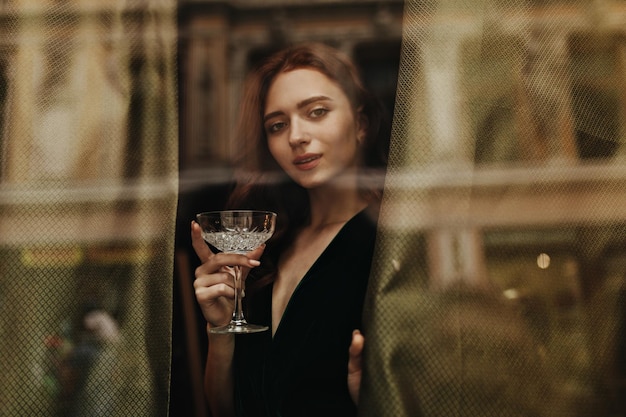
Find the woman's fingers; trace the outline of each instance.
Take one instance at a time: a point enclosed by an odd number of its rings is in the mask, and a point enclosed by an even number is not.
[[[226,324],[231,316],[234,306],[234,298],[235,294],[233,278],[231,268],[223,267],[219,271],[208,274],[205,274],[196,272],[196,278],[194,281],[195,296],[207,323],[214,327]]]
[[[365,340],[359,330],[353,330],[352,341],[349,350],[348,375],[348,387],[350,395],[355,404],[358,404],[362,373],[362,354]]]
[[[191,232],[192,246],[200,260],[204,264],[210,258],[213,253],[203,239],[200,225],[197,222],[193,221],[191,223]]]
[[[257,259],[251,259],[241,254],[232,254],[224,253],[212,254],[212,252],[208,259],[199,266],[196,270],[195,276],[198,278],[203,275],[208,274],[212,274],[225,268],[237,265],[250,269],[261,264]]]
[[[208,287],[222,284],[230,287],[234,289],[233,278],[233,272],[228,271],[229,268],[225,267],[221,269],[223,270],[210,274],[196,274],[197,276],[193,284],[196,290],[203,287]]]
[[[196,297],[200,303],[209,301],[214,300],[220,297],[225,297],[230,299],[234,299],[234,287],[225,283],[218,283],[213,285],[208,286],[200,285],[195,285],[195,291]]]
[[[348,373],[353,374],[362,371],[362,353],[364,345],[364,338],[358,329],[353,331],[351,346],[350,344],[349,352]]]

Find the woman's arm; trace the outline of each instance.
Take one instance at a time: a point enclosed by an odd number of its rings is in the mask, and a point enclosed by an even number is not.
[[[192,222],[191,229],[192,245],[202,264],[196,269],[194,283],[195,295],[204,317],[207,322],[208,346],[207,359],[205,371],[205,392],[213,417],[229,417],[234,415],[233,361],[235,341],[234,335],[213,334],[208,332],[210,328],[225,325],[230,321],[234,307],[234,286],[231,265],[239,265],[243,266],[243,273],[247,274],[250,268],[260,265],[258,260],[264,250],[264,246],[246,255],[213,253],[203,240],[200,227],[196,222]]]
[[[207,358],[205,373],[204,384],[206,397],[213,417],[227,417],[234,416],[233,377],[233,369],[232,365],[235,341],[234,335],[228,334],[221,334],[217,335],[209,333],[209,338]],[[207,333],[209,329],[209,325],[207,325]]]

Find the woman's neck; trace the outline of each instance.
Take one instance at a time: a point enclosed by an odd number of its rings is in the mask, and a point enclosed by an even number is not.
[[[355,189],[336,188],[330,189],[326,188],[323,190],[317,189],[309,191],[311,214],[311,221],[309,226],[313,229],[319,229],[334,225],[345,223],[358,213],[368,206],[367,200]]]

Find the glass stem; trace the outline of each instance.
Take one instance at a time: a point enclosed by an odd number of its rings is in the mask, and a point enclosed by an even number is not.
[[[235,307],[233,312],[232,321],[239,323],[244,323],[245,321],[243,313],[242,304],[242,273],[241,266],[234,266],[235,276],[234,275],[235,297]]]

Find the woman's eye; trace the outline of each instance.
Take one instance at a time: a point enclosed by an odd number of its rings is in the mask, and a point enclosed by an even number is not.
[[[267,126],[266,129],[268,132],[269,133],[275,133],[282,129],[286,124],[287,123],[281,122],[274,122],[276,123],[272,123]]]
[[[324,116],[327,112],[328,114],[328,109],[324,108],[315,108],[310,112],[310,116],[313,118],[318,118]]]

